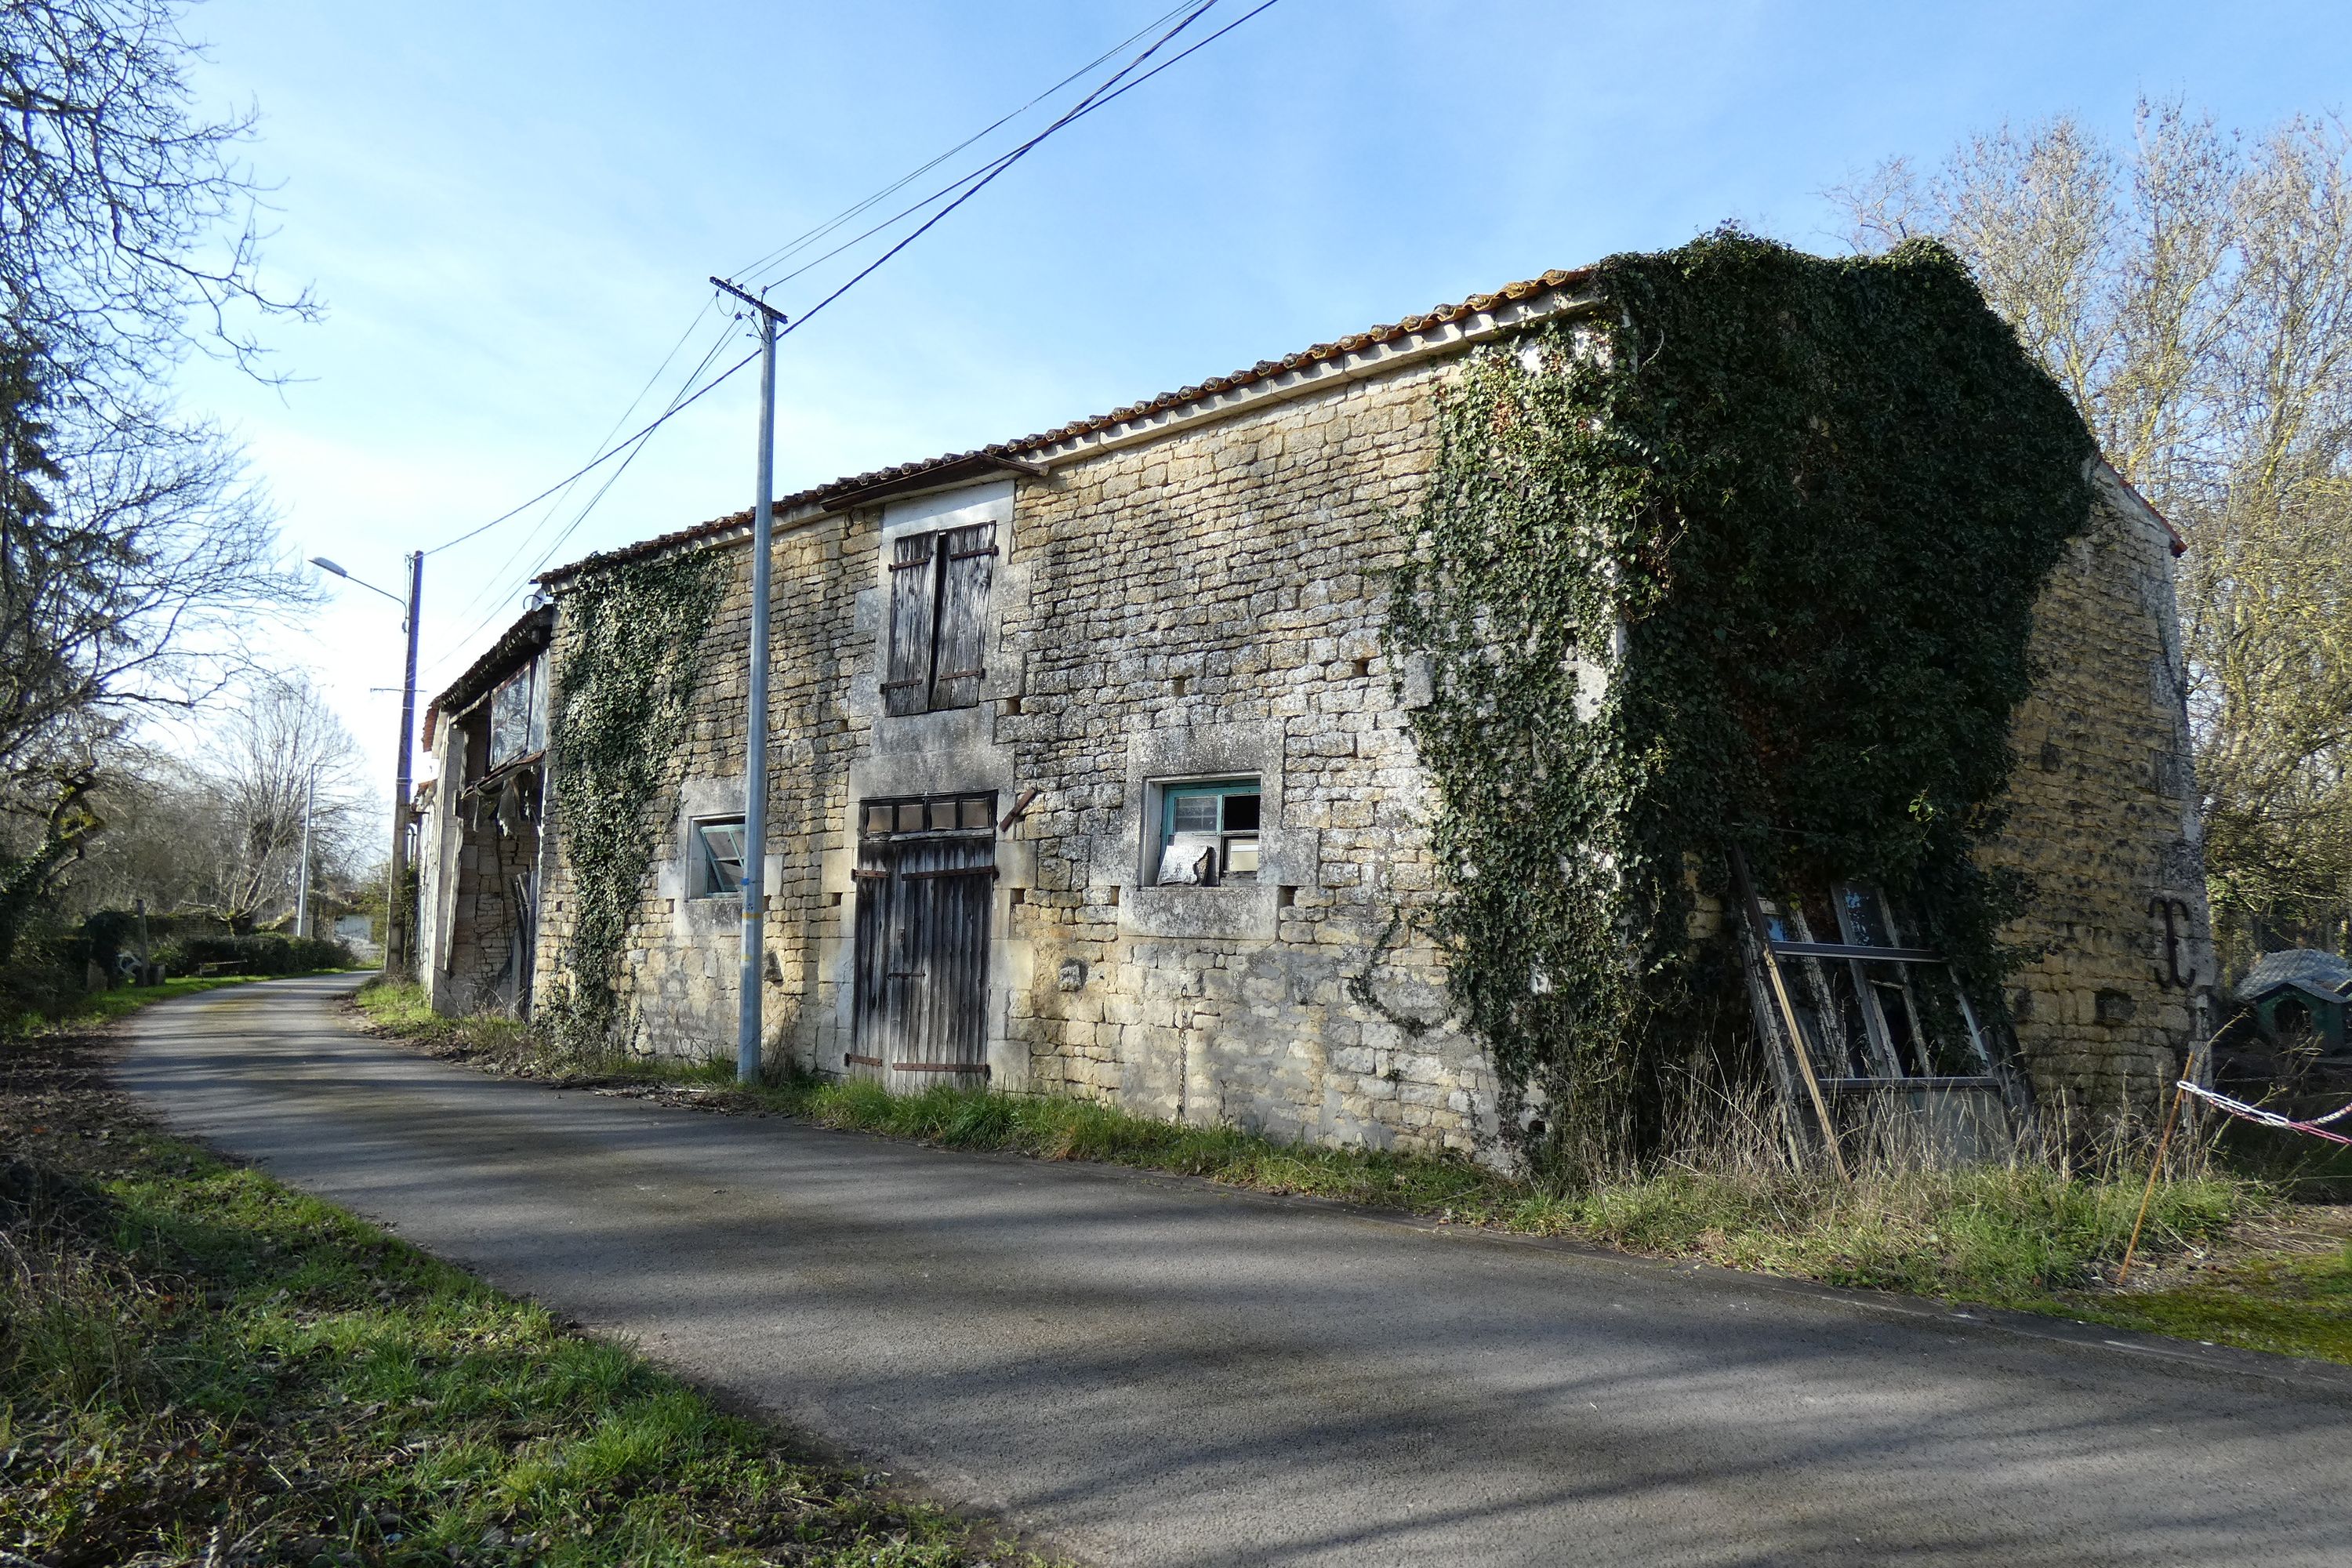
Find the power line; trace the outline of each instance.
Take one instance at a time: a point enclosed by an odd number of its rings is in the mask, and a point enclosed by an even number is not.
[[[920,211],[974,180],[985,175],[991,178],[1028,149],[1024,145],[973,169],[928,195],[901,209],[898,213],[789,272],[770,279],[766,286],[772,288],[799,277],[867,239],[891,227],[909,216]],[[1251,19],[1274,5],[1277,0],[1263,0],[1256,7],[1154,68],[1150,71],[1095,101],[1085,102],[1062,123],[1073,121],[1105,106]],[[822,231],[812,231],[812,235],[782,252],[774,253],[770,260],[757,265],[767,266],[783,258]],[[860,209],[872,205],[870,201],[861,205]],[[903,179],[894,189],[908,183]],[[838,225],[826,225],[827,230]]]
[[[555,518],[579,481],[575,479],[552,499],[499,567],[488,575],[461,613],[469,613],[491,595],[498,593],[516,563],[527,554]],[[669,368],[708,311],[700,309],[630,403],[591,447],[592,454],[600,453],[641,405],[657,380]],[[688,383],[698,376],[719,346],[717,342],[687,378]]]
[[[577,478],[549,503],[546,510],[467,603],[461,614],[469,613],[489,595],[498,593],[517,562],[524,557],[555,517],[578,481]],[[710,309],[708,304],[699,309],[671,349],[628,405],[591,449],[598,453],[637,410],[660,376],[667,371]],[[721,332],[685,377],[678,393],[671,395],[673,403],[708,367],[725,344],[727,335],[723,321]],[[559,538],[565,537],[577,523],[577,519]]]
[[[523,580],[526,584],[540,572],[584,521],[650,442],[650,437],[663,421],[656,419],[614,450],[625,450],[627,455],[583,505],[579,510],[556,536],[551,540],[524,574]],[[684,379],[663,416],[665,419],[714,387],[749,362],[740,362],[688,397],[686,391],[708,367],[728,340],[722,335]],[[485,618],[451,644],[453,649],[461,650],[483,631],[494,625],[506,612],[507,606],[521,584],[504,591]],[[495,583],[505,576],[507,570],[529,545],[529,537],[491,581]],[[460,613],[467,613],[483,600],[478,593]],[[434,668],[437,669],[454,657],[454,653],[436,661]]]
[[[434,554],[477,537],[553,495],[600,467],[645,437],[757,358],[756,353],[740,361],[694,395],[675,405],[659,416],[565,477],[517,506],[467,532],[425,550],[425,554]]]
[[[1002,117],[984,129],[952,147],[831,219],[751,264],[751,271],[770,265],[803,247],[847,221],[965,148],[981,140],[1045,99],[1054,95],[1087,71],[1124,49],[1173,16],[1184,11],[1194,0],[1186,0],[1185,5],[1180,5],[1071,73],[1014,110]],[[571,486],[655,427],[650,425],[617,445],[607,447],[565,479],[540,492],[514,508],[464,533],[428,549],[425,553],[432,554],[466,542],[499,525]],[[675,345],[663,363],[647,380],[647,388],[677,353]],[[968,174],[947,188],[952,190],[974,176]],[[633,409],[643,400],[644,393],[642,389],[628,408]],[[939,198],[936,195],[919,203],[915,211]],[[742,367],[747,361],[730,368],[727,374],[730,375]],[[685,333],[681,334],[679,346],[693,329],[690,323]],[[621,419],[615,421],[615,426],[626,419],[628,410],[625,410]],[[667,412],[676,413],[682,404]],[[610,441],[609,430],[605,440]],[[894,217],[891,222],[899,221]]]
[[[1209,10],[1217,0],[1203,0],[1134,60],[1129,62],[1072,109],[1001,159],[963,193],[812,307],[801,311],[778,336],[796,331],[906,248],[1052,135],[1091,110],[1106,90],[1133,70]]]
[[[1218,0],[1199,0],[1188,9],[1180,7],[1184,13],[1181,19],[1165,32],[1139,55],[1108,78],[1079,101],[1077,105],[1059,117],[1040,132],[1006,153],[986,163],[911,207],[861,237],[866,237],[936,201],[948,193],[968,185],[946,206],[928,219],[917,228],[810,308],[799,313],[778,335],[782,336],[798,330],[811,319],[842,297],[907,247],[1048,138],[1076,121],[1115,100],[1237,27],[1272,6],[1277,0],[1264,0],[1255,7],[1132,80],[1122,83],[1123,79],[1160,51],[1171,40],[1189,27],[1216,4]],[[756,352],[735,362],[694,392],[678,398],[658,416],[618,443],[611,446],[569,475],[515,507],[464,533],[428,549],[425,553],[436,553],[474,538],[501,524],[549,498],[567,489],[580,479],[625,452],[630,452],[632,461],[635,450],[660,426],[757,360],[760,354]],[[583,521],[587,511],[611,489],[611,480],[602,486],[580,516],[570,525],[560,538],[566,537]],[[887,195],[888,189],[898,188],[916,175],[909,174],[878,195]],[[872,205],[877,196],[852,209],[852,213]],[[834,224],[811,233],[813,237],[843,221],[836,219]],[[924,167],[930,167],[952,153],[953,150]],[[790,276],[797,276],[808,269],[805,266]],[[977,136],[959,145],[969,145]],[[844,247],[828,253],[829,258]],[[1040,97],[1050,96],[1057,88]],[[795,246],[804,242],[796,240]],[[787,253],[793,247],[786,247]]]
[[[1079,67],[1019,107],[821,225],[739,268],[730,276],[756,276],[760,271],[781,261],[843,225],[963,150],[979,142],[1061,90],[1087,72],[1136,43],[1150,32],[1184,10],[1193,0],[1185,0]]]

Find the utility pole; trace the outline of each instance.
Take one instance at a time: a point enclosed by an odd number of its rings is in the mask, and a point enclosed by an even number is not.
[[[310,773],[308,781],[300,854],[295,931],[298,939],[310,936],[309,909],[311,878],[316,775],[315,768]]]
[[[391,853],[392,895],[387,909],[387,969],[402,979],[412,978],[411,925],[405,898],[408,877],[408,833],[413,773],[413,751],[422,579],[424,553],[421,550],[408,555],[410,572],[404,619],[406,647],[398,741],[393,838]]]
[[[753,309],[759,318],[761,350],[761,372],[752,547],[743,863],[740,881],[741,945],[737,1075],[739,1083],[756,1084],[761,1073],[765,824],[769,765],[768,702],[773,475],[775,346],[778,329],[787,319],[755,295],[714,276],[711,284]]]

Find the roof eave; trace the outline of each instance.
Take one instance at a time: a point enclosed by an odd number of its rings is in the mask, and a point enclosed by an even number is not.
[[[1040,477],[1068,461],[1234,416],[1254,408],[1394,372],[1412,363],[1465,351],[1477,344],[1550,320],[1589,312],[1601,302],[1594,268],[1560,271],[1307,350],[1034,436],[841,479],[778,499],[773,504],[775,525],[785,528],[882,500],[950,488],[986,470]],[[752,517],[750,509],[542,573],[536,581],[551,589],[588,573],[680,550],[728,545],[748,537]]]

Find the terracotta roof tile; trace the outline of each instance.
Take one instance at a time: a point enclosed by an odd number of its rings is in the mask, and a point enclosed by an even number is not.
[[[1542,292],[1588,280],[1594,269],[1549,270],[1537,278],[1507,284],[1499,289],[1303,350],[1278,360],[1261,360],[1252,367],[1014,440],[842,478],[775,500],[778,512],[826,502],[926,474],[943,473],[962,465],[978,468],[1063,442],[1331,361],[1531,298]],[[673,547],[748,527],[752,518],[749,508],[692,527],[587,557],[541,574],[540,582],[560,582],[585,571],[662,552]]]

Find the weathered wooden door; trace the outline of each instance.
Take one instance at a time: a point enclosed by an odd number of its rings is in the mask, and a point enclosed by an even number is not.
[[[976,1088],[985,1083],[990,921],[995,872],[992,794],[866,802],[861,808],[856,939],[855,1047],[847,1060],[863,1076],[877,1078],[897,1092],[917,1092],[938,1084]]]

